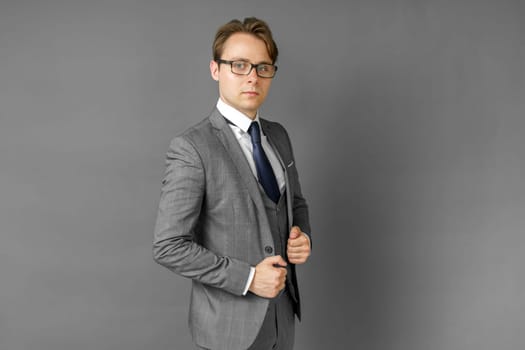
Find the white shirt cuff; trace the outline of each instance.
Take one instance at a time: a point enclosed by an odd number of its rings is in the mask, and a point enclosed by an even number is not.
[[[254,267],[250,267],[250,272],[249,277],[247,281],[247,283],[244,290],[243,295],[246,295],[252,282],[255,275],[255,269]]]

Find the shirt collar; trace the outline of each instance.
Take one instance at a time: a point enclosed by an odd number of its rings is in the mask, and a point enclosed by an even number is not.
[[[250,126],[253,121],[259,122],[259,113],[257,112],[255,120],[251,119],[244,114],[233,107],[227,104],[220,98],[219,98],[216,106],[220,113],[227,119],[232,123],[241,129],[242,131],[247,132]]]

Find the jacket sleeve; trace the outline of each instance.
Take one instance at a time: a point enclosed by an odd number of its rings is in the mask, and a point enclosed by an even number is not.
[[[198,226],[205,195],[206,181],[205,169],[202,160],[193,144],[184,137],[176,137],[171,143],[166,159],[166,171],[163,179],[160,200],[154,234],[153,251],[154,258],[157,263],[180,275],[210,286],[216,287],[236,295],[242,295],[250,274],[250,264],[230,257],[218,255],[197,243]]]
[[[293,165],[290,167],[289,172],[290,181],[294,183],[294,191],[292,195],[292,213],[293,219],[292,226],[299,226],[303,232],[304,232],[308,235],[310,239],[310,243],[312,244],[312,234],[310,225],[309,214],[309,210],[307,202],[305,198],[302,193],[298,172],[296,167],[296,163],[292,145],[290,138],[286,130],[283,126],[282,129],[285,134],[285,139],[287,140],[288,146],[291,156],[293,160]]]

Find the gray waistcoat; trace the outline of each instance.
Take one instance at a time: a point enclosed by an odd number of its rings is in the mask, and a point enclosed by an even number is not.
[[[286,253],[287,243],[289,234],[288,229],[287,209],[286,200],[286,193],[282,194],[277,204],[272,201],[265,193],[261,186],[259,186],[266,211],[272,234],[274,243],[274,255],[280,255],[284,260],[288,261]],[[297,302],[296,297],[296,292],[292,280],[292,273],[293,273],[290,262],[287,266],[287,278],[286,285],[294,301]]]

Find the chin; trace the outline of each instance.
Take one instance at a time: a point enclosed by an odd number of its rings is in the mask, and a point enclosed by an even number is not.
[[[251,101],[249,102],[244,104],[243,107],[244,109],[249,110],[258,110],[262,103],[262,101]]]

